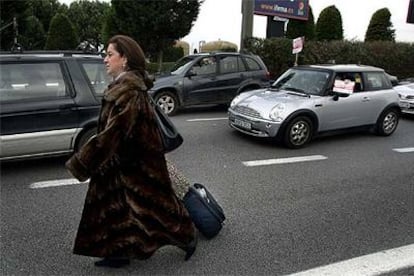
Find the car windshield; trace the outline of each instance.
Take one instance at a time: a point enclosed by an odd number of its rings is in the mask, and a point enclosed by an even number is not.
[[[178,60],[174,65],[171,70],[171,74],[176,75],[183,73],[187,68],[191,66],[191,62],[193,61],[195,57],[191,56],[187,56]]]
[[[322,95],[327,85],[329,78],[329,73],[327,72],[315,70],[309,70],[289,69],[273,83],[271,87],[280,90],[284,90],[296,92],[303,94],[310,95]]]

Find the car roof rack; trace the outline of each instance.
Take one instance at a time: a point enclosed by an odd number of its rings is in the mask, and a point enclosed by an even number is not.
[[[52,55],[60,55],[66,57],[68,57],[78,55],[93,55],[105,57],[105,53],[101,52],[92,51],[72,50],[34,50],[22,51],[24,50],[16,51],[12,50],[10,51],[0,51],[1,54],[18,54],[37,55],[41,54]]]

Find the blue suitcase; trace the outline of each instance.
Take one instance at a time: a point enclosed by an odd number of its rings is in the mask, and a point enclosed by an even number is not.
[[[189,189],[183,198],[184,204],[190,215],[196,227],[206,238],[210,239],[217,235],[222,228],[225,218],[225,216],[222,208],[217,202],[209,191],[203,185],[198,183],[194,183]]]

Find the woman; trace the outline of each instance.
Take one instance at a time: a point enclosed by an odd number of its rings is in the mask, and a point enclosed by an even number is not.
[[[197,238],[194,226],[187,211],[174,192],[170,180],[159,132],[148,97],[147,90],[153,86],[145,70],[145,57],[139,45],[130,37],[118,35],[111,38],[108,43],[107,54],[104,60],[107,72],[115,79],[108,87],[104,94],[98,125],[98,133],[66,162],[66,168],[80,181],[90,180],[83,211],[75,242],[74,253],[87,256],[104,257],[94,264],[98,266],[120,267],[130,263],[130,258],[147,259],[160,247],[166,245],[174,245],[186,251],[185,260],[189,259],[195,251]]]

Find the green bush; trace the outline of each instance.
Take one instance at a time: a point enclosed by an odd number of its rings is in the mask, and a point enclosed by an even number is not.
[[[163,61],[168,62],[174,62],[184,56],[184,49],[181,47],[175,47],[171,46],[164,51]]]
[[[382,68],[391,74],[395,75],[400,79],[402,79],[414,76],[414,43],[409,43],[382,41],[366,42],[334,40],[335,41],[306,41],[303,50],[299,55],[298,64],[321,64],[325,63],[348,64],[361,64],[375,66]],[[285,38],[272,38],[268,39],[250,38],[245,42],[247,50],[260,56],[267,66],[271,74],[272,78],[276,78],[282,74],[286,69],[294,65],[295,56],[292,52],[292,40]]]
[[[49,29],[45,46],[45,50],[71,50],[76,49],[79,42],[79,40],[74,27],[72,23],[68,17],[64,14],[58,13],[52,18]]]

